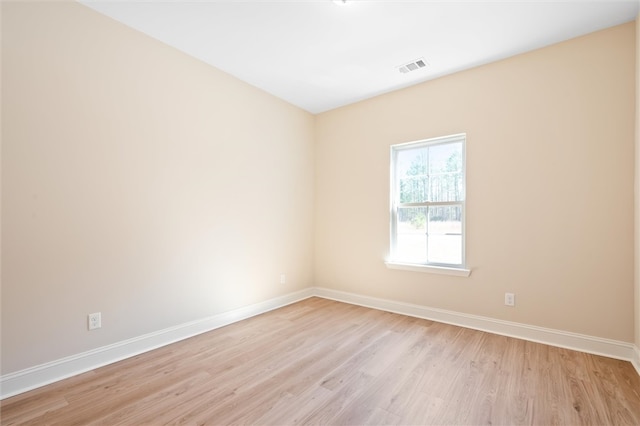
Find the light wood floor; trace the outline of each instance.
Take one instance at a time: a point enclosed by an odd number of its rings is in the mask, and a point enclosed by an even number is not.
[[[274,311],[2,401],[1,407],[2,425],[19,424],[100,425],[185,424],[268,424],[277,425],[300,424],[485,424],[640,425],[640,378],[630,363],[317,298],[312,298]]]

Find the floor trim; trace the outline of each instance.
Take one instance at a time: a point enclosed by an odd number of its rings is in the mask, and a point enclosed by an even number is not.
[[[199,334],[315,296],[338,301],[440,322],[541,343],[619,359],[631,362],[640,376],[640,349],[633,344],[624,342],[523,324],[400,302],[318,287],[310,287],[305,289],[210,317],[169,328],[30,368],[5,375],[0,377],[0,400],[140,354]]]
[[[440,309],[372,297],[324,288],[316,287],[314,291],[315,296],[343,302],[435,321],[492,333],[555,346],[632,362],[640,374],[640,370],[633,359],[638,357],[637,348],[631,343],[597,337],[501,320]]]
[[[634,355],[631,361],[632,364],[635,368],[639,375],[640,375],[640,347],[634,345]]]
[[[169,344],[243,320],[302,300],[313,296],[313,287],[296,292],[199,320],[183,324],[123,341],[16,372],[0,376],[0,400],[86,372]]]

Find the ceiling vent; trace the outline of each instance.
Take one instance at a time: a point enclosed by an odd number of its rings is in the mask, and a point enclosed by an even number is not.
[[[423,68],[427,67],[427,62],[423,59],[425,58],[421,58],[416,60],[398,67],[399,72],[403,74]]]

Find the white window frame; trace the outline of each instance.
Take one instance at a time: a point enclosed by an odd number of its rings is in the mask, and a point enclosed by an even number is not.
[[[385,262],[388,268],[460,276],[470,276],[471,270],[466,267],[466,133],[452,135],[404,143],[392,145],[390,149],[390,157],[391,161],[390,176],[390,258]],[[462,255],[460,264],[424,263],[409,263],[396,258],[397,230],[397,213],[399,207],[415,207],[446,206],[451,205],[460,206],[462,211],[461,230],[461,245]],[[399,178],[396,172],[397,155],[400,151],[445,144],[456,143],[462,143],[462,171],[463,191],[462,200],[449,202],[439,202],[399,203]]]

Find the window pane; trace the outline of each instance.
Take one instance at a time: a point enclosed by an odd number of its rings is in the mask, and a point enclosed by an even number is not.
[[[428,262],[432,263],[455,264],[462,264],[462,211],[461,206],[439,206],[437,207],[430,207],[427,224],[428,240]]]
[[[415,208],[410,207],[406,208],[398,208],[397,221],[396,254],[396,258],[411,263],[424,263],[427,259],[427,237],[426,233],[427,215],[427,208],[423,207]]]
[[[462,142],[451,143],[429,146],[429,169],[431,173],[450,172],[462,172]]]
[[[458,201],[463,200],[462,163],[462,143],[452,143],[448,144],[436,145],[429,147],[428,158],[429,185],[430,201],[435,202]]]
[[[428,194],[427,159],[428,147],[418,148],[419,149],[403,150],[398,152],[396,165],[397,174],[399,181],[398,187],[399,193],[399,202],[404,203],[423,202],[427,201]]]

